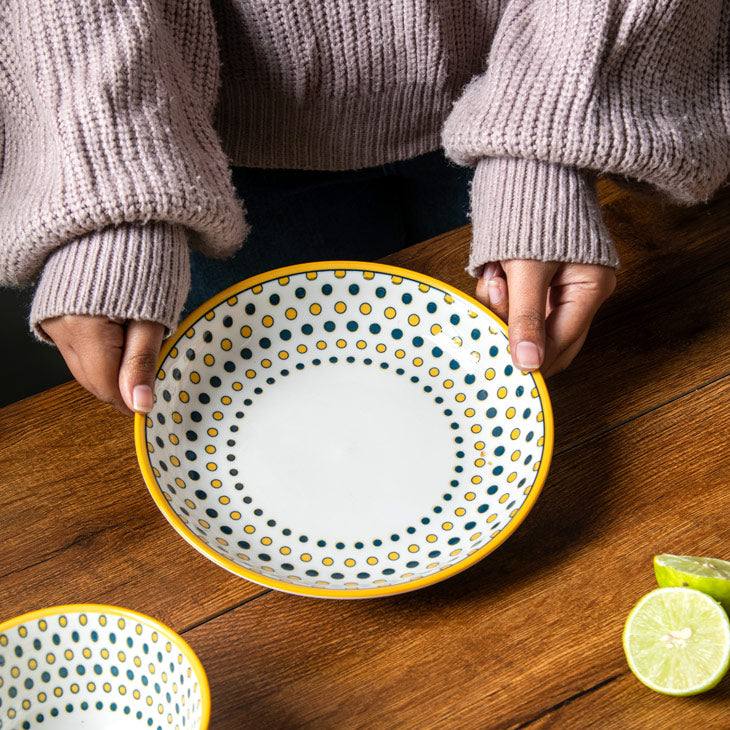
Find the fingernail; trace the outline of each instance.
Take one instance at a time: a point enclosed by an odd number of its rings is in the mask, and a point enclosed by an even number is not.
[[[147,385],[138,385],[133,388],[132,396],[133,404],[133,409],[138,412],[147,413],[152,409],[154,403],[153,392],[151,388]]]
[[[527,341],[522,341],[517,344],[515,350],[515,357],[518,367],[524,370],[533,370],[538,368],[540,364],[540,357],[538,348],[534,343]]]
[[[488,289],[489,299],[491,303],[496,304],[500,304],[503,299],[503,295],[502,288],[499,281],[500,280],[492,279],[488,281]]]
[[[492,278],[495,274],[497,269],[496,264],[492,263],[488,263],[484,268],[482,272],[482,278],[488,280]]]

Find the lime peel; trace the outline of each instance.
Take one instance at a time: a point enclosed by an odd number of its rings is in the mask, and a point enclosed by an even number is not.
[[[662,587],[682,586],[696,589],[712,597],[721,603],[727,612],[730,613],[730,562],[715,558],[703,557],[681,556],[666,554],[661,554],[654,557],[654,570],[658,585]]]

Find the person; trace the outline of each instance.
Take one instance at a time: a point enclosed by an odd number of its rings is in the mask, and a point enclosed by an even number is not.
[[[370,258],[465,221],[469,205],[474,237],[468,269],[477,278],[476,295],[509,322],[512,357],[519,368],[553,373],[565,367],[581,348],[594,313],[614,287],[617,256],[601,217],[594,190],[595,174],[611,173],[643,181],[687,204],[708,199],[730,172],[730,3],[719,0],[563,0],[136,0],[124,3],[83,0],[6,0],[0,9],[0,268],[3,284],[18,285],[38,278],[29,322],[37,336],[56,343],[75,377],[95,395],[125,411],[148,411],[152,405],[156,355],[164,335],[174,329],[187,299],[188,309],[207,294],[264,267],[311,258]]]

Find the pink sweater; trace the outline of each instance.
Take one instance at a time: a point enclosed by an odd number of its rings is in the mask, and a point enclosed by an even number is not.
[[[230,183],[229,164],[331,170],[369,166],[417,155],[443,145],[452,160],[477,167],[472,190],[473,245],[470,271],[496,259],[523,258],[617,264],[616,256],[597,207],[592,181],[594,172],[617,173],[649,182],[681,202],[707,199],[730,173],[730,3],[719,0],[135,0],[120,2],[87,0],[4,0],[0,7],[0,270],[2,284],[19,284],[40,276],[30,322],[64,314],[100,314],[123,319],[152,319],[174,328],[189,285],[188,246],[220,258],[232,255],[246,238],[245,215]]]

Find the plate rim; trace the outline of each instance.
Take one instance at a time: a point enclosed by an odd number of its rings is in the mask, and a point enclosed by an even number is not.
[[[179,633],[163,622],[147,614],[128,608],[110,604],[92,603],[72,603],[51,606],[38,609],[21,614],[0,622],[0,633],[5,633],[22,624],[40,619],[46,619],[65,614],[88,613],[102,613],[109,614],[130,620],[143,621],[151,624],[175,644],[190,662],[199,684],[201,692],[201,718],[199,730],[208,730],[211,710],[211,693],[206,671],[200,659],[190,645]]]
[[[318,588],[291,583],[263,575],[238,564],[218,553],[190,530],[167,502],[152,471],[145,435],[146,414],[136,413],[134,420],[134,437],[137,460],[147,488],[155,503],[168,522],[185,541],[214,563],[234,574],[261,586],[292,594],[320,598],[343,599],[362,599],[398,595],[436,584],[469,568],[499,548],[518,528],[532,509],[543,488],[552,460],[554,441],[554,415],[546,383],[541,373],[535,370],[532,374],[539,392],[544,417],[545,441],[538,472],[529,495],[509,524],[480,549],[458,562],[432,574],[409,582],[375,588],[353,589]],[[434,277],[403,267],[380,263],[346,260],[327,260],[279,267],[247,278],[226,288],[201,304],[184,319],[172,335],[165,340],[157,361],[157,373],[168,354],[182,338],[190,327],[209,311],[242,291],[274,279],[320,270],[369,271],[405,277],[443,290],[464,300],[486,314],[507,334],[507,325],[495,314],[475,298],[459,289]]]

